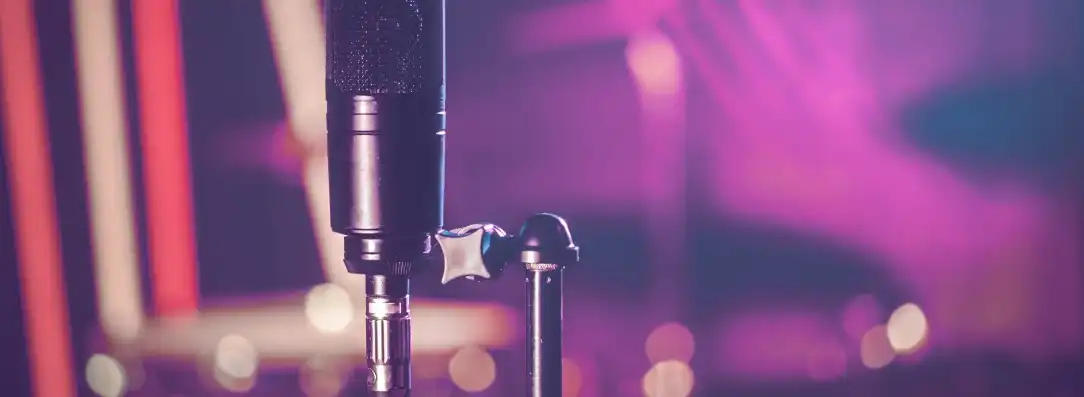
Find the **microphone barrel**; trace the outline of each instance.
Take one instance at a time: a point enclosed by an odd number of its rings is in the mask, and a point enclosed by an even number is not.
[[[326,0],[327,64],[326,83],[329,175],[332,229],[346,236],[346,265],[353,273],[409,276],[411,264],[429,251],[431,237],[443,224],[445,133],[444,0]]]

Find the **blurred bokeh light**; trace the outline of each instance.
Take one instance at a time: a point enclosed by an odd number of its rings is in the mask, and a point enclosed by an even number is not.
[[[650,362],[655,363],[670,360],[675,360],[687,363],[691,360],[695,351],[695,343],[693,335],[688,328],[678,323],[667,323],[661,325],[654,329],[648,337],[645,344],[645,350]]]
[[[863,365],[871,369],[878,369],[889,365],[896,357],[896,353],[888,338],[887,328],[882,325],[878,325],[871,328],[862,336],[860,344],[860,357]]]
[[[462,390],[469,392],[480,392],[490,387],[496,379],[497,373],[496,363],[490,353],[477,347],[466,347],[456,352],[448,364],[448,372],[453,382]]]
[[[928,327],[927,320],[924,313],[919,306],[913,303],[908,303],[901,306],[894,311],[890,317],[887,324],[887,337],[892,347],[897,353],[904,354],[912,353],[920,348],[927,339]]]
[[[695,380],[693,370],[686,364],[679,361],[664,361],[659,363],[654,364],[648,372],[643,376],[643,391],[647,397],[684,397],[689,396],[693,389]]]
[[[345,330],[352,323],[355,310],[353,306],[351,295],[343,288],[334,284],[321,284],[310,290],[306,296],[305,303],[305,313],[311,324],[321,332],[332,333],[339,333]]]
[[[253,387],[255,382],[255,377],[259,368],[259,356],[253,344],[247,339],[238,335],[227,335],[220,340],[213,356],[214,378],[225,389],[237,392],[247,391]]]
[[[128,388],[128,377],[122,364],[117,360],[107,355],[101,354],[95,354],[87,361],[85,373],[86,381],[92,391],[102,397],[119,397],[124,395]]]
[[[668,37],[659,31],[653,31],[631,37],[626,50],[629,67],[640,89],[645,95],[664,96],[672,95],[681,89],[681,70],[682,66],[676,49]]]

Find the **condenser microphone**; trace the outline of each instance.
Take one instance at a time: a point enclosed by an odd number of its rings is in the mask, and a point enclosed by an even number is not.
[[[325,0],[327,61],[326,68],[327,136],[332,229],[345,237],[344,263],[352,273],[366,274],[366,346],[370,391],[397,394],[410,390],[410,342],[409,279],[426,261],[434,236],[443,224],[445,104],[445,0]]]

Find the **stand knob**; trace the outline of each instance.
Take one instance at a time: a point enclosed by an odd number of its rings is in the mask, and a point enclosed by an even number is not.
[[[435,237],[442,250],[444,259],[444,269],[441,283],[446,284],[455,279],[464,278],[471,280],[485,280],[497,278],[503,269],[507,256],[505,252],[507,243],[512,238],[503,230],[494,224],[475,224],[456,229],[440,231]]]

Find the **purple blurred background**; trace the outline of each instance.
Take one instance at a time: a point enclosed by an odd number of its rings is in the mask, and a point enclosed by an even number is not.
[[[1084,391],[1084,270],[1081,265],[1082,140],[1084,7],[1072,0],[956,2],[933,0],[892,1],[622,0],[456,0],[448,2],[448,137],[446,226],[492,221],[513,230],[532,211],[565,215],[582,250],[583,266],[566,271],[565,342],[568,397],[635,396],[1074,396]],[[319,154],[292,99],[279,35],[293,32],[269,22],[277,1],[182,1],[179,6],[201,305],[243,301],[247,308],[327,282],[306,190],[305,159]],[[141,389],[126,385],[132,395],[217,395],[226,389],[257,396],[334,395],[306,387],[303,364],[263,365],[245,388],[198,381],[202,364],[125,352],[100,331],[88,206],[78,106],[73,10],[66,1],[38,1],[36,11],[74,346],[72,369],[83,395],[95,395],[85,374],[90,357],[127,357],[140,363]],[[419,377],[418,388],[427,395],[521,395],[523,348],[513,339],[484,348],[466,345],[432,355],[436,374]],[[456,304],[495,304],[513,314],[502,325],[518,336],[523,292],[514,275],[493,283],[440,285],[434,271],[416,281],[416,296]],[[16,266],[4,266],[3,351],[8,352],[4,389],[30,394]],[[130,2],[122,1],[115,11],[122,48],[132,47]],[[15,238],[6,225],[11,208],[5,198],[0,260],[15,264]],[[456,359],[494,368],[489,381],[456,375]],[[132,51],[120,51],[125,70],[133,69]],[[18,182],[5,171],[3,188]],[[480,333],[469,327],[448,332]]]

